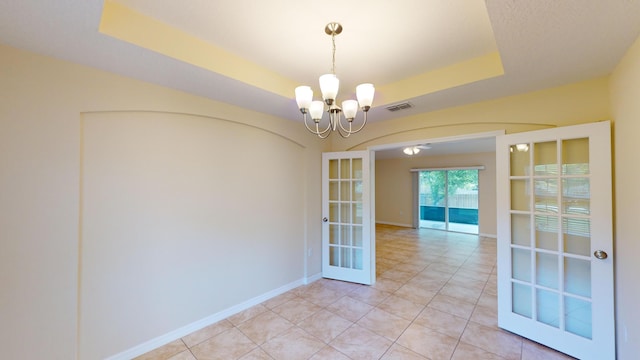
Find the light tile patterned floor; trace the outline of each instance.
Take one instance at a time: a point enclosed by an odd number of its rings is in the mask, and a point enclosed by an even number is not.
[[[572,359],[567,356],[497,328],[496,269],[496,240],[478,236],[423,229],[419,230],[381,225],[377,229],[377,282],[373,287],[323,279],[288,292],[141,356],[137,359],[203,360],[214,359],[292,359],[333,360],[408,359],[436,360],[501,359],[527,360],[542,359]]]

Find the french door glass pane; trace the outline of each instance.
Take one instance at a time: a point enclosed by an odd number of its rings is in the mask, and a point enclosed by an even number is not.
[[[558,251],[559,243],[559,223],[557,216],[551,216],[535,215],[535,225],[536,247],[542,249]]]
[[[346,248],[342,247],[340,252],[341,258],[340,266],[343,267],[347,268],[351,268],[351,255],[350,248]]]
[[[510,176],[526,176],[530,174],[530,159],[529,144],[515,144],[510,147],[511,152],[510,155]]]
[[[541,322],[554,327],[559,327],[560,315],[560,298],[558,293],[541,289],[537,289],[536,292],[537,319]]]
[[[539,213],[558,213],[558,183],[556,179],[538,179],[534,181],[535,187],[535,211]]]
[[[340,231],[341,240],[340,241],[340,245],[347,246],[351,245],[351,236],[350,230],[351,230],[349,225],[343,224],[345,225],[339,225],[341,230]]]
[[[567,331],[585,338],[590,339],[592,338],[592,307],[591,302],[569,296],[565,296],[565,310],[564,314],[565,318],[565,327]]]
[[[339,247],[335,246],[330,246],[329,249],[329,262],[331,266],[339,266]]]
[[[362,226],[353,226],[353,233],[352,237],[353,241],[353,246],[358,247],[362,247],[363,245],[363,231]]]
[[[531,286],[513,282],[512,287],[512,311],[517,314],[524,316],[528,318],[532,318],[532,297]]]
[[[351,168],[350,170],[351,164],[351,159],[341,159],[340,162],[340,179],[350,179],[351,177]]]
[[[331,201],[335,201],[339,200],[339,182],[335,181],[329,181],[329,200]]]
[[[513,231],[511,239],[512,243],[513,244],[525,246],[531,246],[531,238],[530,219],[530,215],[526,214],[513,214],[511,218],[512,227]]]
[[[351,178],[354,179],[362,179],[362,159],[358,158],[356,159],[352,159],[352,173]]]
[[[340,200],[343,201],[350,201],[351,199],[351,182],[349,181],[341,181],[340,184]]]
[[[565,292],[589,298],[591,297],[591,264],[590,260],[586,260],[574,258],[565,257],[564,265],[565,269]]]
[[[531,251],[517,248],[512,248],[512,278],[521,281],[531,283]]]
[[[353,252],[352,256],[353,260],[353,268],[355,269],[362,270],[363,268],[363,251],[364,250],[355,248],[351,251]]]
[[[562,171],[563,175],[586,175],[590,173],[589,164],[589,142],[588,138],[580,138],[576,139],[562,140]]]
[[[353,181],[352,184],[353,190],[352,188],[353,199],[354,201],[358,201],[361,202],[362,200],[362,181]]]
[[[558,289],[559,284],[558,283],[559,265],[558,256],[553,254],[542,253],[538,252],[536,255],[536,283],[542,286],[553,289]]]
[[[563,214],[581,215],[590,215],[590,187],[589,178],[583,177],[578,178],[567,178],[562,180],[562,185],[563,189],[562,196]]]
[[[539,176],[558,175],[557,149],[557,142],[555,141],[550,142],[534,143],[534,171],[535,175]]]
[[[352,223],[355,224],[361,224],[363,223],[362,214],[363,209],[362,208],[362,203],[356,203],[352,204]]]
[[[329,206],[329,221],[332,223],[338,223],[339,215],[339,204],[337,203],[330,203]]]
[[[590,256],[591,246],[590,224],[590,220],[586,218],[571,218],[567,217],[562,219],[563,225],[563,232],[565,252],[571,254],[587,256]]]
[[[335,159],[331,159],[333,160],[329,160],[329,179],[336,179],[340,178],[338,177],[339,171],[338,172],[339,166],[339,160]]]
[[[511,180],[511,210],[530,211],[530,201],[529,180],[524,180],[519,179],[517,180]]]
[[[340,229],[340,225],[334,224],[330,224],[329,227],[329,243],[332,244],[339,244],[340,238],[340,232],[339,234]]]
[[[341,223],[350,223],[350,203],[346,203],[342,202],[340,205],[340,215]]]

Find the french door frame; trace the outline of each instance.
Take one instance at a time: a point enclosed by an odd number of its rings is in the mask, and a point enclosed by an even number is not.
[[[362,151],[332,152],[322,153],[322,276],[326,278],[370,285],[375,284],[375,219],[374,178],[375,155],[371,150]],[[359,159],[359,170],[353,166]],[[361,243],[356,240],[361,238]],[[360,175],[354,172],[360,171]]]
[[[496,140],[497,172],[496,182],[499,190],[497,194],[498,227],[498,325],[502,328],[581,359],[607,360],[615,358],[615,334],[613,293],[613,263],[612,190],[610,121],[498,136]],[[535,224],[531,224],[535,216],[542,215],[535,206],[531,205],[535,200],[534,180],[549,178],[564,179],[572,176],[562,174],[549,176],[537,175],[530,170],[535,164],[530,161],[528,166],[529,172],[521,176],[514,175],[510,167],[511,151],[519,145],[525,145],[533,152],[538,144],[557,142],[556,164],[562,164],[563,140],[588,139],[588,150],[590,195],[589,199],[590,213],[586,215],[573,215],[563,212],[562,203],[558,200],[557,218],[582,218],[590,220],[589,249],[584,256],[577,256],[563,249],[562,222],[558,223],[558,238],[560,242],[556,250],[550,251],[536,244]],[[566,289],[567,276],[564,272],[564,261],[559,261],[557,289],[546,290],[536,279],[538,253],[585,261],[589,258],[590,296],[583,301],[590,301],[591,338],[573,334],[564,327],[564,317],[569,316],[563,298],[581,299]],[[560,319],[558,327],[545,324],[537,315],[538,300],[535,296],[537,290],[558,292],[559,296],[558,314]],[[516,272],[519,268],[512,258],[513,252],[520,249],[532,252],[530,263],[532,278],[521,283]],[[529,210],[513,210],[511,182],[528,180],[528,188],[524,189],[530,197],[527,201]],[[512,238],[512,216],[529,216],[528,230],[524,225],[516,225],[524,229],[523,234],[530,233],[529,245],[516,244]],[[521,314],[521,301],[514,301],[513,286],[528,286],[532,287],[530,299],[531,318]],[[562,194],[561,190],[556,190],[559,198]],[[604,257],[600,251],[607,253]],[[530,159],[535,158],[529,153]]]

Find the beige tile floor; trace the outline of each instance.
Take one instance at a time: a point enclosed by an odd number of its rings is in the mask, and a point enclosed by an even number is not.
[[[377,281],[373,287],[324,279],[292,290],[141,356],[137,359],[203,360],[214,359],[311,359],[316,360],[367,359],[432,359],[466,360],[471,359],[572,359],[567,356],[498,328],[496,310],[496,240],[478,236],[423,229],[418,230],[380,225],[377,229]]]

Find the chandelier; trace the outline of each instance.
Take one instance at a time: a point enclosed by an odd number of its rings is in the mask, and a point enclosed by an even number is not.
[[[369,83],[361,84],[356,87],[357,100],[346,100],[342,102],[342,108],[337,105],[336,99],[339,88],[339,80],[335,74],[335,36],[342,32],[342,24],[331,22],[325,26],[325,33],[331,36],[332,42],[332,62],[331,73],[320,76],[319,83],[324,101],[313,101],[313,90],[308,86],[300,86],[295,89],[296,101],[303,116],[305,125],[308,130],[321,138],[327,138],[332,131],[336,131],[345,138],[363,129],[367,121],[367,113],[372,104],[375,90],[374,86]],[[364,117],[361,125],[354,127],[353,123],[359,107],[363,111]],[[329,115],[328,124],[321,124],[322,119],[326,104]],[[341,119],[341,113],[345,113],[346,123]],[[308,122],[308,116],[313,122]]]

